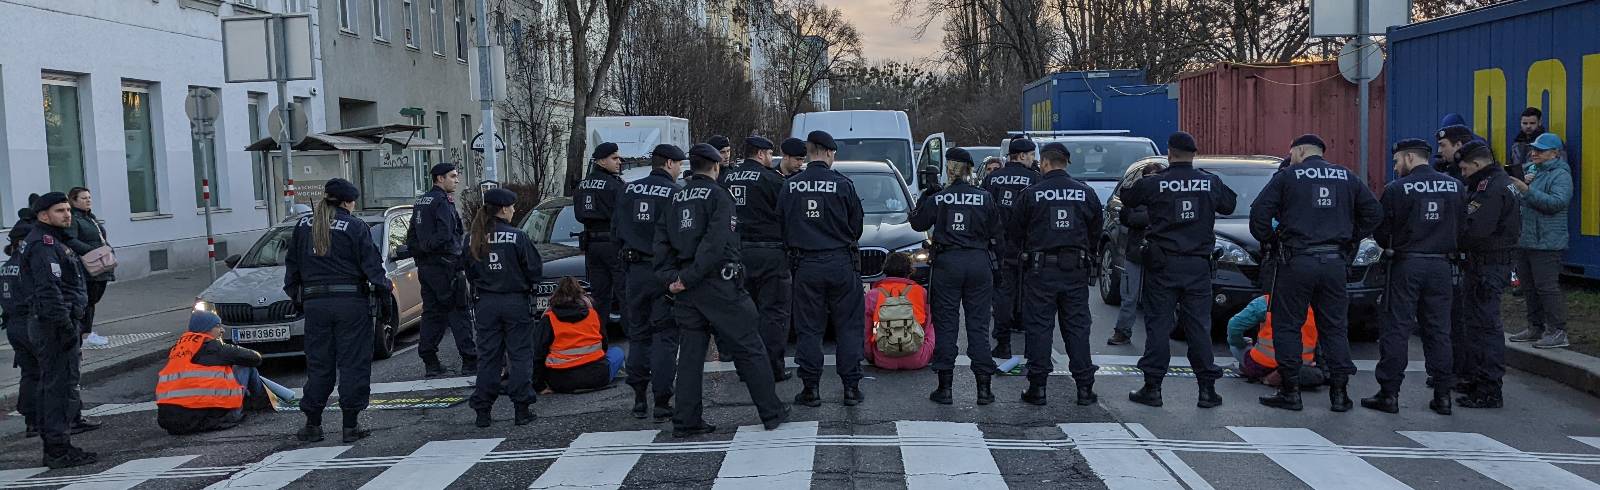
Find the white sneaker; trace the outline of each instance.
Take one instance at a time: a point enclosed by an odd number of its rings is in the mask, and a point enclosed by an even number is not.
[[[109,340],[107,338],[92,332],[84,339],[84,343],[92,346],[104,346],[109,344]]]

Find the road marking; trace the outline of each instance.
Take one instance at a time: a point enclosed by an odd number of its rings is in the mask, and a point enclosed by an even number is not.
[[[0,485],[28,478],[49,470],[49,467],[37,467],[33,468],[29,468],[6,470],[0,470]]]
[[[1151,450],[1176,477],[1192,490],[1213,490],[1212,486],[1208,483],[1191,467],[1180,459],[1174,451],[1168,450]],[[1158,439],[1142,424],[1130,423],[1125,425],[1129,432],[1140,438],[1153,440]]]
[[[73,484],[65,487],[61,490],[127,490],[175,468],[197,457],[197,455],[186,455],[132,460],[113,467],[101,473],[91,476],[92,480]]]
[[[955,443],[938,445],[904,444],[900,445],[907,487],[911,489],[968,489],[1005,488],[1006,484],[978,425],[969,423],[896,421],[896,431],[901,438],[914,437],[943,439]]]
[[[594,489],[619,488],[640,458],[641,454],[617,454],[581,455],[562,455],[528,488],[533,489]],[[649,445],[661,431],[651,430],[588,433],[582,434],[567,448],[567,452],[600,446]]]
[[[1483,475],[1514,489],[1600,489],[1600,485],[1596,484],[1548,463],[1539,462],[1456,460],[1461,464]],[[1406,431],[1398,431],[1398,433],[1430,448],[1469,451],[1490,451],[1520,453],[1517,449],[1477,433]]]
[[[363,486],[362,490],[385,490],[395,488],[420,489],[446,488],[501,443],[505,438],[440,441],[428,442]]]
[[[271,490],[282,488],[304,476],[318,465],[314,463],[332,460],[353,446],[332,446],[291,450],[275,453],[233,475],[228,479],[209,486],[205,490],[214,490],[236,488]]]
[[[1367,490],[1390,489],[1409,489],[1410,487],[1309,429],[1298,428],[1248,427],[1228,426],[1230,430],[1248,443],[1263,446],[1262,453],[1314,489],[1352,489]],[[1321,452],[1306,452],[1310,450]]]
[[[1185,489],[1148,450],[1134,448],[1118,449],[1107,449],[1078,447],[1078,451],[1090,466],[1091,470],[1112,490],[1161,489],[1172,489],[1181,490]],[[1119,423],[1063,423],[1058,426],[1070,439],[1081,446],[1085,442],[1098,439],[1130,439],[1133,435]]]
[[[746,488],[758,488],[764,490],[780,490],[789,489],[808,490],[811,486],[815,454],[815,445],[799,444],[776,446],[770,445],[786,439],[816,439],[819,424],[814,421],[788,423],[775,430],[767,431],[761,426],[743,426],[739,428],[723,461],[712,490],[732,490]],[[741,448],[740,445],[756,445],[756,448]]]
[[[1600,448],[1600,437],[1572,436],[1570,437],[1577,441],[1588,445],[1593,447]]]

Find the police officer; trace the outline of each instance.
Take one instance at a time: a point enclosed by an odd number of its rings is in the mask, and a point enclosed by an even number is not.
[[[724,167],[734,165],[732,158],[732,149],[730,139],[722,135],[714,135],[707,139],[706,143],[716,149],[721,157],[720,164]]]
[[[1436,170],[1458,180],[1463,180],[1462,171],[1460,167],[1463,154],[1462,149],[1465,144],[1473,142],[1475,136],[1470,129],[1462,125],[1452,125],[1441,128],[1436,135],[1439,151],[1436,165]]]
[[[455,204],[454,193],[459,185],[459,173],[453,164],[440,163],[430,169],[433,187],[415,201],[407,238],[407,248],[417,264],[423,307],[423,314],[418,352],[424,363],[426,377],[445,375],[445,370],[438,358],[438,348],[447,327],[453,337],[462,362],[461,373],[467,376],[475,375],[477,366],[476,348],[467,309],[468,297],[461,259],[464,235],[463,223]]]
[[[625,184],[620,177],[621,158],[617,144],[607,142],[599,145],[592,154],[594,165],[586,178],[579,182],[574,195],[576,219],[583,224],[584,230],[580,236],[580,247],[585,255],[586,278],[590,284],[590,290],[603,325],[613,320],[618,300],[617,290],[624,284],[620,250],[612,235],[612,221],[615,211],[615,204],[624,191]]]
[[[807,149],[804,141],[797,138],[788,138],[781,143],[780,147],[782,152],[782,156],[777,171],[786,179],[792,177],[800,172],[806,164]]]
[[[760,333],[776,381],[781,382],[791,377],[783,363],[788,332],[792,279],[783,240],[782,225],[777,207],[779,194],[784,186],[784,178],[769,166],[774,146],[771,141],[759,136],[751,136],[745,140],[745,160],[722,173],[720,181],[732,196],[736,211],[736,222],[742,244],[741,256],[745,267],[745,286],[760,311]]]
[[[1022,273],[1020,244],[1002,240],[994,250],[998,257],[999,266],[994,273],[993,335],[996,342],[991,353],[994,358],[1009,358],[1011,354],[1010,342],[1012,331],[1021,331],[1019,283]],[[1020,220],[1015,208],[1021,197],[1021,191],[1037,182],[1041,175],[1033,169],[1036,144],[1025,137],[1017,137],[1008,144],[1008,161],[1004,166],[985,177],[981,187],[995,198],[998,205],[1002,229],[1012,229],[1014,220]]]
[[[1090,360],[1089,333],[1092,322],[1088,304],[1088,284],[1091,262],[1097,257],[1098,239],[1104,220],[1100,198],[1092,188],[1068,175],[1066,170],[1070,162],[1070,151],[1061,143],[1047,143],[1041,150],[1041,166],[1045,173],[1040,181],[1022,191],[1018,204],[1018,213],[1011,236],[1024,252],[1025,275],[1022,283],[1029,285],[1022,294],[1029,389],[1021,396],[1024,402],[1040,406],[1047,403],[1046,384],[1052,369],[1053,326],[1059,325],[1069,359],[1069,368],[1077,387],[1077,405],[1091,405],[1098,399],[1093,391],[1094,375],[1098,368]]]
[[[38,384],[40,377],[38,361],[33,344],[28,334],[31,317],[31,296],[28,290],[21,287],[22,246],[33,227],[30,209],[27,220],[20,221],[13,225],[8,235],[9,241],[4,251],[8,258],[0,268],[0,318],[9,344],[14,351],[13,367],[18,369],[20,375],[15,409],[24,417],[26,437],[35,437],[38,432],[34,400],[37,396]]]
[[[1352,404],[1347,392],[1348,377],[1356,372],[1349,353],[1347,314],[1349,303],[1345,287],[1351,256],[1362,239],[1370,235],[1382,221],[1382,209],[1362,177],[1321,157],[1327,147],[1319,136],[1308,134],[1293,140],[1290,151],[1292,166],[1275,174],[1250,207],[1250,233],[1262,243],[1273,242],[1277,254],[1270,309],[1274,319],[1274,349],[1282,381],[1276,395],[1259,397],[1261,405],[1290,410],[1302,410],[1298,382],[1301,363],[1301,325],[1305,323],[1308,306],[1315,311],[1318,332],[1318,351],[1330,371],[1330,409],[1335,412],[1349,411]]]
[[[368,405],[374,337],[372,296],[390,295],[392,289],[368,225],[351,214],[360,191],[346,179],[334,178],[324,186],[325,198],[317,202],[312,215],[298,220],[285,255],[285,291],[304,311],[305,332],[304,336],[307,380],[300,406],[307,423],[296,435],[301,442],[319,442],[323,440],[322,413],[337,379],[343,420],[342,441],[348,444],[364,437],[369,433],[358,425],[358,414]]]
[[[1398,396],[1407,361],[1407,344],[1413,332],[1421,335],[1428,374],[1437,383],[1429,408],[1442,415],[1452,414],[1450,386],[1453,380],[1452,346],[1449,336],[1453,287],[1450,259],[1457,251],[1457,242],[1465,212],[1460,182],[1433,169],[1429,162],[1431,147],[1421,139],[1404,139],[1393,148],[1395,174],[1401,177],[1387,185],[1380,201],[1383,212],[1382,222],[1375,232],[1375,239],[1388,255],[1388,283],[1385,291],[1379,347],[1380,357],[1375,374],[1381,389],[1375,396],[1360,400],[1362,407],[1392,413],[1399,413]]]
[[[473,221],[467,248],[467,276],[477,295],[474,307],[476,332],[482,352],[475,389],[471,398],[471,406],[476,413],[476,426],[482,428],[492,424],[490,412],[495,399],[504,391],[514,403],[514,425],[526,425],[536,418],[529,408],[537,399],[531,385],[533,373],[533,326],[531,297],[542,278],[542,259],[527,234],[509,223],[515,213],[516,193],[502,188],[494,188],[483,193],[484,202]],[[501,371],[508,359],[508,387],[501,387]]]
[[[1138,364],[1145,377],[1142,389],[1128,394],[1131,401],[1151,406],[1162,406],[1161,385],[1170,361],[1169,337],[1178,320],[1189,338],[1187,354],[1198,381],[1197,407],[1212,408],[1223,403],[1213,386],[1221,375],[1208,342],[1211,318],[1212,270],[1211,256],[1215,245],[1214,224],[1216,214],[1232,214],[1238,197],[1219,177],[1192,166],[1198,150],[1194,138],[1186,132],[1177,132],[1168,137],[1169,167],[1141,179],[1121,192],[1124,207],[1146,206],[1149,218],[1143,255],[1144,263],[1141,304],[1144,310],[1146,331],[1144,352]],[[1125,214],[1120,218],[1127,220],[1133,216]]]
[[[65,194],[52,192],[38,197],[30,206],[36,217],[36,222],[21,247],[20,288],[30,293],[28,310],[31,314],[28,334],[39,369],[39,384],[34,408],[37,428],[43,440],[44,465],[56,469],[92,464],[97,461],[97,454],[79,449],[71,444],[69,433],[73,419],[82,406],[75,396],[81,343],[81,325],[87,306],[87,276],[77,255],[65,246],[65,229],[71,225],[72,216]]]
[[[716,431],[702,419],[702,364],[708,345],[708,333],[714,331],[731,353],[766,430],[775,429],[787,420],[790,411],[777,397],[769,364],[756,327],[757,315],[754,303],[740,285],[739,236],[734,230],[734,205],[731,195],[717,183],[721,155],[709,145],[697,144],[690,151],[693,174],[684,187],[673,194],[671,205],[657,232],[654,250],[657,276],[677,298],[673,312],[682,337],[676,385],[679,401],[673,416],[673,436],[679,438]]]
[[[653,262],[655,234],[658,227],[667,221],[672,193],[678,190],[676,176],[681,173],[682,161],[689,159],[678,146],[663,144],[655,147],[651,154],[652,169],[649,175],[626,185],[612,221],[626,270],[624,317],[629,344],[629,354],[626,359],[627,382],[634,390],[633,417],[642,419],[650,416],[647,394],[653,388],[655,405],[654,416],[657,422],[663,422],[672,416],[671,400],[679,345],[679,334],[672,320],[671,306],[664,283],[656,278]]]
[[[795,403],[811,407],[821,406],[818,390],[823,364],[822,337],[830,322],[836,331],[836,369],[843,385],[843,405],[854,406],[864,401],[858,385],[862,375],[860,363],[864,353],[864,305],[864,293],[860,282],[858,242],[863,230],[863,210],[852,180],[831,168],[838,147],[832,136],[824,131],[811,131],[805,140],[809,162],[806,169],[790,178],[779,199],[785,242],[795,263],[793,304],[806,306],[795,310],[794,323],[798,333],[796,360],[804,387],[795,397]]]
[[[936,331],[932,367],[938,377],[938,385],[928,398],[939,404],[952,405],[952,384],[961,323],[960,312],[964,309],[966,315],[967,349],[976,382],[977,405],[994,403],[990,382],[997,369],[995,360],[987,355],[993,281],[993,258],[991,248],[1003,232],[998,216],[998,208],[990,193],[968,183],[974,167],[971,155],[962,148],[950,148],[945,153],[947,175],[951,185],[940,190],[936,181],[923,192],[909,222],[915,231],[931,230],[935,251],[930,280],[930,293]]]
[[[1519,198],[1509,176],[1495,161],[1491,149],[1481,142],[1470,142],[1461,149],[1461,170],[1466,179],[1466,216],[1460,243],[1466,255],[1465,272],[1460,293],[1463,318],[1457,319],[1453,347],[1465,350],[1465,363],[1459,364],[1468,383],[1467,394],[1457,398],[1456,403],[1465,408],[1502,408],[1501,378],[1504,374],[1504,338],[1500,307],[1501,297],[1508,284],[1521,226]]]

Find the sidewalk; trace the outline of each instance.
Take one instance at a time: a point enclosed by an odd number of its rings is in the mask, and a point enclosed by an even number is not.
[[[111,283],[97,308],[95,331],[111,340],[110,344],[100,347],[84,346],[81,370],[82,382],[87,384],[126,367],[158,359],[171,345],[171,335],[183,330],[197,294],[212,283],[207,268],[160,273],[136,280]],[[0,399],[8,410],[18,389],[20,370],[11,367],[15,353],[9,343],[0,343]]]

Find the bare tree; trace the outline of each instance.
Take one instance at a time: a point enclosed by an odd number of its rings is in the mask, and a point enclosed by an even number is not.
[[[576,162],[582,161],[587,130],[586,118],[598,109],[607,78],[615,61],[634,0],[559,0],[560,11],[564,17],[570,49],[568,53],[572,75],[573,129],[568,135],[568,161],[563,189],[569,193],[583,176],[584,166]],[[601,45],[593,46],[596,26],[604,26],[604,38]]]
[[[767,127],[787,129],[789,116],[804,111],[819,86],[836,78],[838,72],[845,67],[859,64],[861,60],[861,38],[854,25],[849,22],[840,10],[820,5],[814,0],[776,0],[773,7],[779,18],[774,26],[763,27],[772,31],[755,39],[770,59],[769,72],[762,79],[764,93],[775,100],[776,113],[770,118]]]
[[[730,46],[729,40],[691,18],[690,2],[685,0],[638,0],[635,17],[652,19],[650,28],[635,30],[625,39],[614,89],[625,113],[682,117],[689,120],[693,135],[722,134],[736,136],[751,134],[757,123],[759,112],[748,73],[747,60]]]

